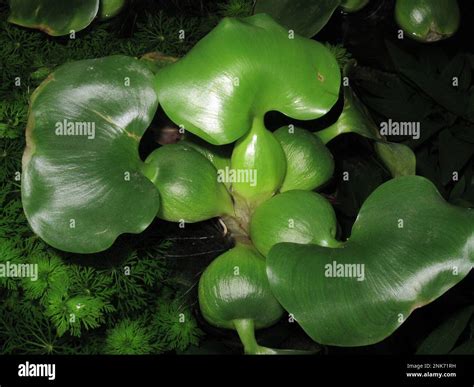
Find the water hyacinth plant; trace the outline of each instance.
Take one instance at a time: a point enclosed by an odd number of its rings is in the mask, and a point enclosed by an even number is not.
[[[85,254],[106,251],[122,233],[142,233],[156,217],[183,225],[218,217],[235,241],[235,246],[215,259],[200,277],[198,297],[203,318],[213,326],[237,331],[247,354],[288,353],[258,345],[254,330],[269,327],[288,313],[316,343],[340,346],[358,346],[376,343],[391,335],[415,310],[439,297],[469,274],[474,262],[474,212],[446,203],[430,180],[415,175],[415,157],[409,147],[388,142],[378,131],[367,109],[348,85],[342,85],[342,77],[350,77],[354,62],[347,63],[342,72],[332,52],[324,45],[290,32],[264,13],[244,18],[225,18],[181,59],[152,66],[147,61],[121,55],[66,63],[51,73],[33,93],[27,126],[21,187],[24,210],[32,230],[52,247],[68,252]],[[325,144],[347,131],[356,133],[375,141],[377,152],[394,178],[378,187],[364,202],[347,241],[339,238],[337,217],[330,201],[318,192],[334,175],[334,158]],[[123,320],[107,333],[108,353],[126,353],[127,342],[131,353],[147,353],[154,335],[138,321]],[[183,140],[156,148],[143,161],[138,148],[146,131],[150,126],[159,106],[180,131],[192,133]],[[290,124],[272,132],[265,126],[264,115],[273,110],[293,119],[310,121],[326,115],[336,103],[342,87],[343,109],[336,121],[316,134]],[[97,324],[105,304],[81,295],[60,301],[69,307],[79,302],[96,310],[84,324]],[[362,2],[344,2],[345,11],[362,8]],[[50,313],[61,319],[53,307]]]
[[[166,0],[0,0],[0,241],[0,354],[100,354],[121,355],[229,353],[243,354],[472,353],[474,328],[472,296],[474,176],[472,58],[461,38],[471,35],[463,16],[474,11],[471,3],[454,0],[411,1],[393,0]]]

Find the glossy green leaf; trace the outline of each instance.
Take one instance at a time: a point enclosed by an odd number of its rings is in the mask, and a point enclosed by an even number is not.
[[[226,178],[226,173],[230,172],[231,166],[230,154],[228,154],[227,149],[210,144],[202,140],[196,136],[192,136],[187,135],[184,140],[180,141],[180,144],[184,145],[193,149],[197,151],[213,164],[217,171],[218,176],[218,180],[224,184],[229,191],[231,186],[231,181]]]
[[[138,233],[144,230],[155,217],[159,207],[159,194],[155,187],[140,171],[142,164],[138,152],[139,141],[154,116],[158,104],[156,94],[151,84],[152,75],[142,63],[135,59],[123,56],[114,56],[105,58],[68,63],[60,67],[49,76],[33,94],[26,133],[27,147],[23,156],[22,197],[25,213],[34,232],[51,245],[62,250],[80,253],[98,252],[109,247],[119,234],[128,232]]]
[[[456,0],[397,0],[395,8],[395,18],[400,27],[406,32],[409,37],[422,42],[433,42],[450,37],[456,32],[459,27],[460,21],[460,11]]]
[[[77,32],[87,27],[97,15],[99,7],[99,0],[10,0],[10,4],[11,12],[8,20],[12,23],[29,28],[35,28],[41,30],[49,35],[56,36],[66,35],[73,31]]]
[[[289,243],[281,243],[272,248],[267,258],[267,273],[273,293],[286,310],[294,315],[297,321],[314,341],[324,344],[342,346],[358,346],[376,343],[391,335],[409,316],[413,310],[433,301],[464,278],[474,266],[474,210],[455,207],[445,202],[431,182],[420,176],[405,176],[388,181],[375,190],[363,205],[352,229],[351,238],[341,247],[335,248]]]
[[[206,320],[213,325],[223,328],[234,329],[234,320],[243,319],[250,319],[254,321],[256,329],[267,327],[272,325],[282,317],[283,310],[271,293],[266,275],[265,260],[251,245],[237,244],[235,247],[216,258],[208,267],[201,276],[199,284],[199,299],[201,311]]]
[[[200,153],[213,164],[217,171],[224,171],[230,168],[231,164],[231,155],[228,148],[224,147],[215,146],[204,141],[199,138],[199,137],[187,134],[181,142],[179,143],[192,148]]]
[[[270,291],[265,266],[265,259],[251,245],[239,243],[233,248],[215,259],[202,274],[199,283],[199,302],[201,311],[205,319],[211,324],[218,327],[237,330],[245,347],[246,353],[274,353],[270,349],[259,347],[255,340],[254,330],[270,326],[277,322],[283,315],[283,310]]]
[[[250,237],[256,248],[265,256],[276,243],[289,242],[305,244],[312,243],[324,246],[336,246],[340,243],[335,239],[337,227],[337,220],[332,205],[322,196],[312,191],[292,190],[277,195],[262,204],[255,210],[250,223]]]
[[[284,152],[280,144],[273,134],[264,127],[259,119],[257,120],[250,131],[235,144],[231,159],[231,168],[235,172],[236,176],[235,182],[232,182],[232,191],[233,195],[245,200],[248,206],[253,209],[259,204],[272,196],[282,184],[286,171],[286,161]]]
[[[317,34],[327,23],[330,19],[333,13],[341,3],[341,0],[320,0],[316,1],[310,0],[257,0],[255,6],[254,14],[265,13],[271,16],[278,22],[289,29],[294,31],[299,34],[310,38]]]
[[[342,0],[340,5],[343,10],[350,13],[359,11],[363,8],[368,4],[370,0]]]
[[[147,157],[143,170],[144,174],[154,183],[160,192],[161,204],[158,214],[160,218],[170,221],[196,222],[223,215],[233,215],[233,207],[232,200],[225,186],[218,180],[217,171],[210,161],[197,151],[183,144],[178,143],[163,146],[155,150]]]
[[[283,192],[296,189],[307,190],[313,190],[323,185],[332,177],[334,170],[334,160],[331,153],[318,137],[303,129],[291,127],[283,127],[274,132],[274,135],[280,143],[285,153],[287,167],[285,177],[279,191]]]
[[[474,306],[469,306],[459,311],[445,321],[425,338],[425,339],[417,350],[417,354],[425,355],[446,354],[451,351],[462,333],[467,326],[474,310]]]
[[[408,147],[402,144],[387,142],[381,134],[367,109],[358,98],[348,85],[344,90],[344,105],[342,113],[336,122],[327,128],[315,133],[325,144],[340,134],[349,133],[355,133],[377,142],[375,148],[379,156],[394,177],[406,175],[414,175],[416,170],[416,159],[412,150]]]
[[[99,12],[98,15],[101,20],[106,20],[111,18],[115,16],[122,10],[126,3],[126,0],[100,0]]]
[[[213,144],[220,145],[234,142],[249,131],[255,119],[262,121],[268,111],[275,110],[296,119],[308,120],[320,117],[328,112],[337,100],[340,83],[340,72],[336,60],[327,48],[317,42],[297,36],[289,36],[287,31],[266,15],[260,14],[248,18],[240,19],[225,18],[183,58],[159,72],[156,77],[156,87],[160,103],[168,116],[177,124]]]

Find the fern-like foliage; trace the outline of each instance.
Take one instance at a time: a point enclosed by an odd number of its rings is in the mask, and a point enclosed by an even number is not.
[[[21,93],[19,96],[15,96],[9,101],[4,101],[0,106],[0,139],[15,139],[23,136],[26,125],[27,113],[27,104]],[[23,141],[19,142],[0,140],[3,144],[0,150],[0,156],[2,160],[2,164],[4,164],[6,160],[17,162],[20,158],[18,156],[15,160],[12,156],[12,151],[22,150],[24,145]]]
[[[136,40],[143,42],[147,42],[146,51],[160,51],[172,56],[182,56],[210,29],[200,18],[194,17],[173,16],[167,15],[161,10],[156,14],[148,14],[145,20],[137,24],[137,31],[134,36]]]
[[[112,278],[109,276],[99,274],[96,269],[89,267],[84,267],[77,265],[72,265],[70,268],[70,275],[71,285],[70,283],[71,294],[76,295],[82,295],[100,298],[109,301],[115,290],[112,286]]]
[[[334,45],[327,43],[325,45],[332,53],[335,57],[338,63],[341,70],[343,70],[345,66],[352,58],[352,54],[341,44],[336,44]]]
[[[48,298],[48,304],[46,308],[46,314],[52,321],[56,328],[58,336],[62,336],[67,332],[73,336],[81,336],[82,330],[88,330],[97,328],[105,321],[104,314],[113,311],[113,307],[105,302],[101,299],[88,296],[75,296],[71,297],[57,293],[53,293]]]
[[[99,274],[106,276],[110,279],[114,292],[114,303],[117,307],[118,311],[123,315],[128,315],[133,312],[146,307],[152,300],[150,291],[159,286],[163,278],[163,273],[164,261],[158,257],[144,257],[135,250],[132,250],[127,256],[121,265],[112,267],[107,269],[100,270]]]
[[[125,319],[117,324],[111,329],[107,333],[105,349],[105,354],[120,355],[143,355],[152,353],[154,349],[152,344],[153,336],[149,330],[142,321],[132,321]]]
[[[24,298],[20,297],[19,292],[7,298],[13,302],[0,305],[0,340],[3,344],[0,348],[0,354],[14,354],[23,355],[27,354],[40,355],[63,354],[73,354],[79,352],[79,346],[77,342],[72,341],[70,337],[61,338],[57,335],[56,328],[52,322],[45,316],[42,307],[33,302],[25,302]]]
[[[21,244],[21,238],[25,236],[29,233],[31,233],[24,215],[21,201],[18,197],[10,198],[10,192],[14,189],[12,185],[6,185],[3,189],[2,193],[3,199],[0,196],[0,238],[7,238],[12,240],[17,244]]]
[[[253,10],[253,6],[254,0],[229,0],[225,2],[218,4],[218,8],[219,14],[223,17],[246,17],[251,15]]]
[[[203,333],[199,328],[185,297],[178,295],[165,295],[158,300],[156,310],[151,319],[151,325],[158,342],[160,342],[165,351],[184,351],[188,346],[193,345],[197,346]]]
[[[247,16],[249,0],[236,0],[212,2],[174,1],[159,6],[152,0],[147,2],[150,11],[139,10],[127,28],[117,28],[121,21],[99,22],[77,34],[73,40],[69,37],[51,38],[36,30],[22,28],[7,22],[9,11],[6,0],[0,0],[0,165],[0,264],[6,262],[35,265],[38,271],[38,279],[0,277],[0,354],[41,354],[158,353],[169,351],[182,351],[189,345],[196,345],[202,333],[197,326],[189,300],[176,290],[179,280],[164,257],[169,246],[152,233],[144,233],[125,240],[126,248],[117,260],[106,260],[118,250],[113,248],[103,254],[86,258],[71,254],[63,254],[50,247],[31,231],[22,208],[20,186],[21,159],[25,144],[24,133],[27,122],[28,102],[32,92],[55,68],[68,61],[122,54],[139,57],[150,51],[160,51],[167,55],[182,56],[224,16]]]
[[[4,238],[0,238],[0,287],[2,287],[10,290],[17,289],[19,282],[19,278],[10,276],[8,272],[8,265],[11,264],[17,265],[21,263],[21,251],[16,248],[13,243],[9,240]]]
[[[36,265],[37,271],[37,279],[27,278],[23,278],[23,286],[25,297],[34,300],[39,300],[40,303],[46,305],[49,301],[52,295],[62,295],[66,294],[69,287],[69,281],[68,268],[58,256],[51,252],[35,251],[33,256],[24,256],[24,261],[29,264]]]

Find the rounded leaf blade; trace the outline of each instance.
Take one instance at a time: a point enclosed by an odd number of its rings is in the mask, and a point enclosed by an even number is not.
[[[468,274],[474,263],[474,214],[472,210],[455,207],[445,202],[431,182],[419,176],[405,176],[388,181],[375,190],[363,205],[353,227],[350,239],[341,248],[327,248],[314,245],[303,245],[284,243],[273,246],[267,258],[267,273],[273,293],[286,310],[291,313],[312,339],[323,344],[343,346],[358,346],[376,343],[389,336],[406,320],[413,310],[431,302],[452,287]]]
[[[74,62],[61,66],[42,83],[32,96],[27,131],[27,147],[23,156],[22,199],[25,212],[33,231],[52,246],[62,250],[79,253],[94,253],[108,248],[121,233],[140,233],[152,222],[159,208],[159,195],[157,189],[140,171],[142,163],[138,153],[139,141],[152,119],[157,108],[157,96],[151,85],[152,74],[142,63],[135,59],[123,56],[115,56]]]
[[[8,20],[12,23],[25,27],[38,29],[52,36],[58,36],[70,34],[73,31],[77,32],[87,27],[97,15],[99,8],[99,0],[69,0],[65,1],[61,0],[10,0],[11,13]]]
[[[241,19],[225,18],[182,59],[159,72],[156,77],[156,86],[161,106],[173,121],[212,144],[220,145],[233,142],[242,137],[250,128],[255,117],[262,120],[265,113],[271,110],[276,110],[296,119],[307,120],[317,118],[327,113],[337,100],[340,83],[340,72],[335,58],[326,47],[317,42],[297,36],[290,37],[287,30],[276,23],[268,15],[261,14]]]

